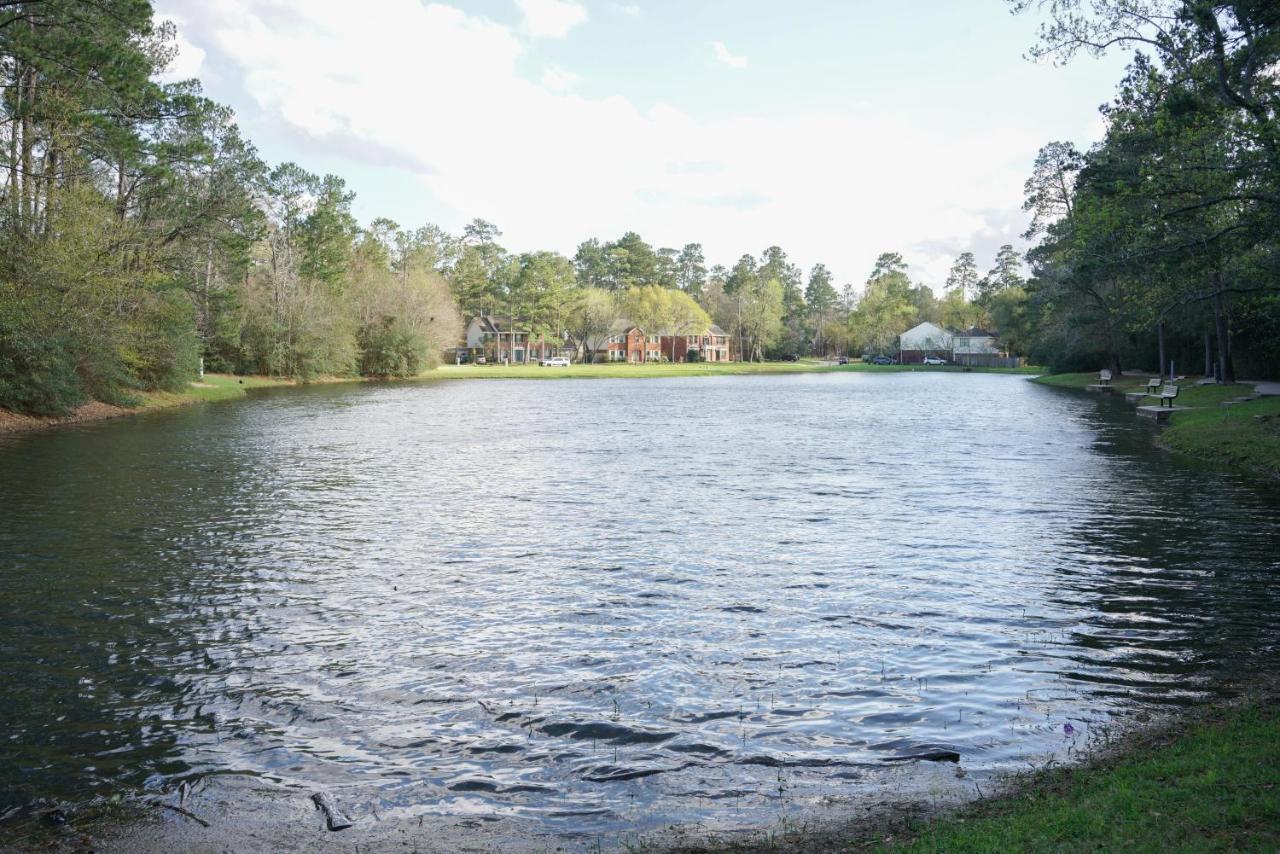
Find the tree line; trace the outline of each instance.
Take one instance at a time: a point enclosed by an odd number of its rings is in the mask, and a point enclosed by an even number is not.
[[[148,0],[0,2],[0,232],[0,407],[58,415],[89,399],[124,403],[136,389],[181,389],[200,369],[309,378],[322,375],[408,376],[430,368],[458,338],[466,315],[505,314],[536,335],[574,340],[587,358],[615,319],[627,317],[653,333],[696,334],[710,322],[723,327],[741,358],[890,352],[899,333],[925,319],[953,328],[992,326],[1007,349],[1056,368],[1207,366],[1213,373],[1275,375],[1280,355],[1280,309],[1275,245],[1280,229],[1280,129],[1277,122],[1280,12],[1273,3],[1190,0],[1010,0],[1016,12],[1041,7],[1048,13],[1037,53],[1062,58],[1119,44],[1140,46],[1106,114],[1106,138],[1085,153],[1061,142],[1042,148],[1026,187],[1030,278],[1012,244],[1001,248],[985,276],[971,252],[959,255],[940,294],[912,277],[900,253],[883,253],[862,285],[837,284],[823,263],[802,271],[778,245],[727,266],[709,265],[699,244],[656,248],[631,231],[614,240],[588,239],[573,254],[506,251],[496,225],[476,219],[455,235],[431,224],[410,229],[384,218],[362,226],[352,214],[353,194],[338,175],[313,175],[294,163],[267,165],[237,128],[230,110],[203,97],[198,81],[159,82],[175,51],[173,26],[155,22]]]
[[[1280,268],[1276,253],[1280,224],[1280,5],[1266,0],[1215,3],[1210,0],[1010,0],[1015,13],[1036,9],[1046,13],[1034,56],[1067,61],[1080,52],[1097,54],[1116,46],[1136,51],[1112,101],[1102,109],[1107,128],[1103,140],[1084,152],[1063,141],[1042,147],[1026,187],[1032,276],[1027,309],[1034,335],[1029,345],[1033,358],[1058,369],[1143,368],[1216,375],[1231,382],[1237,374],[1273,378],[1280,372]]]
[[[203,96],[198,81],[157,82],[175,54],[173,26],[156,22],[148,0],[34,0],[0,3],[0,182],[0,407],[25,412],[59,415],[90,399],[129,404],[136,390],[181,389],[202,369],[307,378],[323,375],[409,376],[430,368],[459,338],[464,316],[498,312],[546,339],[569,336],[588,358],[614,320],[625,316],[653,333],[700,334],[710,322],[721,324],[747,359],[885,345],[907,313],[898,304],[905,267],[899,259],[872,274],[885,293],[860,312],[851,285],[838,292],[826,267],[818,263],[805,275],[777,245],[728,267],[708,266],[700,244],[655,249],[632,231],[613,241],[588,239],[571,258],[552,252],[508,253],[495,226],[477,218],[456,236],[432,225],[407,229],[384,217],[362,227],[352,213],[353,194],[338,175],[314,175],[295,163],[266,164],[240,132],[229,109]],[[929,302],[911,285],[912,306]]]

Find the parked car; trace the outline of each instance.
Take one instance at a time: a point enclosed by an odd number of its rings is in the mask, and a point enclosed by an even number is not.
[[[797,362],[799,359],[798,355],[794,354],[786,354],[782,356],[782,361],[789,362]]]
[[[894,364],[894,360],[888,356],[882,355],[878,355],[871,357],[870,362],[875,365],[885,366]]]
[[[566,357],[551,357],[540,360],[540,366],[545,367],[568,367],[570,364],[570,360]]]
[[[940,366],[948,364],[947,360],[940,357],[932,356],[925,356],[923,360],[923,365]]]
[[[848,357],[844,356],[838,358],[838,365],[848,365],[850,361]]]

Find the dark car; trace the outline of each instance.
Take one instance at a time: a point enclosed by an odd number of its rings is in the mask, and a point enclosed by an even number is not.
[[[850,361],[848,357],[841,357],[837,360],[839,365],[848,365]]]
[[[782,357],[782,361],[789,362],[797,362],[799,359],[798,355],[794,354],[787,354]]]
[[[894,360],[887,356],[883,355],[877,355],[871,358],[871,363],[875,365],[886,366],[894,364]]]

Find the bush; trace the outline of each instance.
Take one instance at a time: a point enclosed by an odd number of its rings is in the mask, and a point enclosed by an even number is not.
[[[194,324],[194,314],[191,304],[178,293],[158,294],[144,304],[128,326],[128,340],[125,345],[124,355],[125,363],[136,382],[143,388],[151,390],[161,389],[174,391],[182,389],[197,374],[199,347]]]
[[[380,377],[408,377],[420,375],[429,365],[427,343],[422,336],[404,327],[390,318],[383,318],[382,322],[364,326],[359,335],[360,358],[359,371],[363,376]]]
[[[0,286],[0,407],[27,414],[61,417],[86,401],[73,344],[68,335],[49,334],[38,306],[24,305],[4,293],[5,286]]]

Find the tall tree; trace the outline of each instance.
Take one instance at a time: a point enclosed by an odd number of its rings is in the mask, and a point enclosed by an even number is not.
[[[946,283],[946,289],[948,296],[953,292],[958,292],[960,300],[968,300],[976,296],[979,278],[974,253],[965,251],[959,255],[950,270]]]
[[[830,314],[834,309],[839,297],[832,283],[832,277],[825,265],[818,263],[811,269],[805,293],[805,300],[814,322],[814,334],[819,355],[826,354],[824,331]]]

